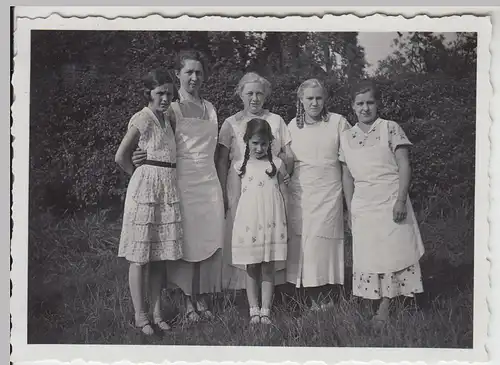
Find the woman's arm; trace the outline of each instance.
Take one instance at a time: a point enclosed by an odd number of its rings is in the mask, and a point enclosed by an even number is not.
[[[124,171],[130,175],[132,175],[135,169],[134,165],[132,163],[132,154],[135,147],[137,146],[140,136],[139,130],[135,126],[131,126],[128,130],[119,147],[115,155],[115,161]]]
[[[288,206],[288,198],[286,186],[289,183],[290,179],[287,169],[284,163],[282,163],[279,168],[277,172],[277,176],[279,187],[280,185],[280,190],[282,194],[286,209]]]
[[[292,175],[293,174],[294,166],[294,155],[292,150],[290,144],[286,144],[282,149],[278,156],[283,162],[287,171],[288,175]]]
[[[354,190],[354,180],[347,166],[347,164],[342,162],[341,164],[342,168],[342,185],[345,199],[347,207],[349,212],[351,211],[351,204],[353,196]]]
[[[342,170],[342,183],[343,191],[348,211],[348,216],[347,220],[349,229],[351,229],[352,225],[351,216],[351,206],[354,190],[354,180],[348,168],[346,163],[341,162]]]
[[[277,172],[278,183],[283,184],[288,185],[289,181],[290,181],[290,177],[288,173],[287,169],[284,163],[282,163],[279,168]]]
[[[394,151],[396,161],[398,166],[399,182],[398,196],[393,208],[393,218],[394,222],[398,223],[403,221],[406,219],[407,213],[406,203],[411,177],[411,169],[409,161],[409,155],[407,146],[396,147],[395,153]]]
[[[401,201],[406,202],[411,179],[411,168],[409,160],[409,148],[405,146],[401,146],[396,148],[395,152],[394,152],[397,165],[398,165],[399,181],[399,187],[397,199]]]
[[[223,194],[225,210],[229,209],[228,208],[228,199],[226,186],[229,166],[229,154],[230,152],[228,148],[218,143],[218,149],[216,165],[217,174],[220,182]]]
[[[174,133],[175,135],[176,127],[176,119],[175,114],[171,106],[170,106],[165,113],[166,118],[167,118]]]

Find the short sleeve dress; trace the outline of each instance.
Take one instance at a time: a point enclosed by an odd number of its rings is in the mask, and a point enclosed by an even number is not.
[[[285,261],[287,254],[287,224],[284,199],[280,189],[276,173],[272,178],[265,171],[271,171],[271,165],[267,159],[259,160],[251,159],[247,162],[245,174],[241,177],[241,194],[236,211],[232,235],[232,259],[235,264],[243,265],[267,262]],[[275,157],[273,161],[278,171],[282,163],[281,159]],[[235,171],[239,172],[242,164],[237,162],[234,167]]]
[[[128,185],[125,202],[123,220],[118,256],[124,257],[131,262],[143,264],[153,261],[178,260],[183,256],[183,232],[181,222],[181,213],[175,168],[147,165],[141,165],[134,172]],[[163,128],[151,109],[145,107],[131,118],[129,125],[137,128],[140,132],[139,147],[147,152],[147,159],[158,161],[176,163],[176,151],[175,136],[168,120]]]
[[[357,125],[341,134],[339,160],[345,162],[354,179],[354,193],[351,205],[353,244],[353,294],[370,299],[391,298],[401,295],[410,296],[423,291],[419,260],[425,251],[418,226],[410,200],[406,200],[407,218],[398,224],[393,221],[393,208],[398,195],[399,185],[398,167],[394,153],[399,146],[410,146],[411,144],[401,127],[395,122],[379,118],[372,125],[367,134]]]
[[[341,167],[338,160],[340,139],[340,133],[351,127],[342,115],[330,113],[327,119],[313,124],[304,124],[302,128],[298,127],[295,118],[288,125],[292,138],[291,149],[294,156],[294,171],[288,186],[289,247],[286,268],[288,281],[299,287],[314,287],[330,284],[344,284],[344,232],[342,182]]]
[[[228,172],[226,184],[226,188],[228,199],[228,211],[226,217],[226,222],[223,255],[224,264],[223,271],[223,287],[231,289],[241,289],[245,288],[246,278],[246,273],[243,267],[238,267],[232,262],[231,243],[233,227],[233,223],[240,195],[239,186],[239,177],[236,171],[231,167],[237,162],[243,160],[246,145],[243,138],[246,129],[246,125],[252,118],[260,118],[265,120],[270,124],[273,135],[275,139],[272,143],[271,147],[273,155],[276,157],[285,146],[291,144],[291,136],[287,126],[282,117],[265,109],[263,114],[258,116],[241,111],[227,118],[222,125],[219,134],[219,144],[225,147],[229,150],[229,161]],[[276,265],[277,274],[274,281],[278,284],[286,283],[284,265]]]

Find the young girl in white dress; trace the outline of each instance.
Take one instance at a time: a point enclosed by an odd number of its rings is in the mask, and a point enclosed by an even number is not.
[[[237,171],[240,178],[240,184],[241,194],[236,211],[232,236],[232,259],[234,264],[245,265],[247,274],[246,291],[250,309],[250,324],[260,323],[271,324],[270,314],[274,290],[274,280],[275,262],[285,262],[287,255],[287,224],[284,199],[282,193],[282,184],[288,183],[289,178],[285,165],[280,158],[274,157],[271,150],[271,144],[274,138],[269,123],[263,119],[255,118],[248,122],[244,136],[246,147],[243,161],[236,162],[233,166]],[[259,307],[259,284],[261,284],[261,291],[262,303]]]
[[[351,95],[353,109],[359,122],[352,128],[341,133],[339,158],[343,163],[343,186],[352,227],[353,243],[353,294],[367,299],[380,300],[379,308],[373,319],[376,325],[381,325],[388,319],[391,299],[401,295],[412,297],[423,290],[419,261],[424,251],[419,229],[408,194],[411,174],[408,151],[411,144],[401,127],[395,122],[379,118],[377,112],[378,103],[380,99],[375,85],[369,81],[363,81],[354,87]]]
[[[163,117],[173,97],[174,84],[167,72],[157,70],[149,73],[143,80],[145,89],[144,95],[149,104],[131,118],[127,132],[116,153],[115,160],[123,170],[132,176],[128,186],[125,202],[122,228],[118,256],[126,258],[130,262],[129,271],[129,285],[135,313],[135,324],[145,335],[152,335],[154,331],[145,308],[145,292],[143,281],[146,269],[150,269],[150,302],[153,309],[153,322],[162,330],[169,330],[170,326],[163,320],[160,305],[160,294],[166,261],[177,260],[183,257],[181,217],[176,177],[176,151],[175,136],[169,121]],[[147,160],[139,167],[135,169],[131,159],[133,150],[138,146],[147,152]]]

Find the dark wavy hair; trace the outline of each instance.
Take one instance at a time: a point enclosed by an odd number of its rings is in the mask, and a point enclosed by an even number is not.
[[[274,163],[271,149],[271,145],[274,138],[271,128],[269,124],[266,120],[258,118],[252,118],[247,124],[245,133],[243,139],[246,145],[244,157],[244,160],[240,169],[239,176],[241,177],[245,175],[246,171],[246,166],[250,156],[249,140],[255,135],[258,135],[268,140],[269,144],[267,152],[267,156],[271,166],[271,171],[266,170],[266,174],[270,177],[274,177],[277,173],[277,169]]]
[[[375,82],[369,79],[364,79],[358,81],[352,85],[351,85],[350,89],[350,93],[351,103],[353,103],[357,95],[366,93],[371,91],[374,97],[377,102],[380,102],[381,98],[380,92]]]
[[[200,62],[202,66],[205,80],[207,79],[209,71],[208,66],[208,62],[207,58],[204,53],[193,49],[187,49],[178,51],[175,64],[175,70],[180,71],[184,66],[186,60],[191,60]]]
[[[149,72],[149,73],[142,77],[143,89],[143,97],[147,102],[151,101],[151,91],[157,87],[166,84],[172,84],[174,91],[173,100],[177,100],[178,96],[178,92],[175,86],[174,80],[170,71],[165,69],[156,69]]]

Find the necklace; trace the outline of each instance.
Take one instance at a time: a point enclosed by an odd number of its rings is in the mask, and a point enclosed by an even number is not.
[[[307,115],[305,115],[304,122],[309,125],[317,124],[323,120],[323,118],[316,119],[318,120],[312,118]]]

